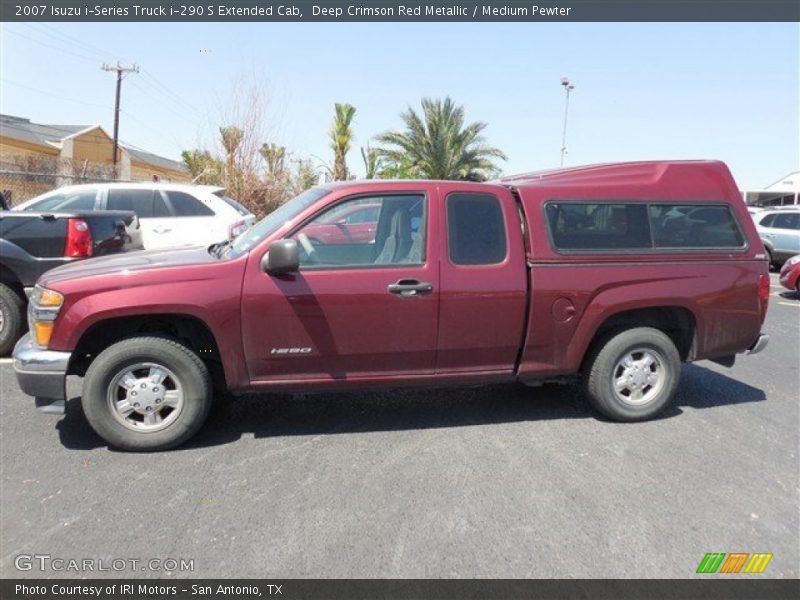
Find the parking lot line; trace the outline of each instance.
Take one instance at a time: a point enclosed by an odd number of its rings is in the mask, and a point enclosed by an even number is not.
[[[12,359],[10,358],[0,358],[0,364],[10,364],[12,363]]]

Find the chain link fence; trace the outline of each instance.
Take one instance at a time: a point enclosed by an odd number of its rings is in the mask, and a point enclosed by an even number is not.
[[[4,157],[0,162],[0,189],[9,207],[12,207],[41,194],[66,185],[119,181],[114,175],[114,169],[112,165],[85,161],[81,162],[61,158],[23,157],[15,157],[11,159]]]

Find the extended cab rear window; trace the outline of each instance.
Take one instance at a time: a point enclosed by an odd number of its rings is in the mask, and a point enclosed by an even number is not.
[[[448,249],[450,261],[457,265],[484,265],[501,263],[505,258],[507,250],[506,235],[502,210],[498,199],[491,194],[475,193],[453,193],[447,197]]]
[[[729,205],[721,204],[699,204],[627,202],[599,202],[551,201],[544,206],[553,247],[557,250],[570,251],[606,251],[690,249],[694,248],[739,249],[744,246],[744,238]]]

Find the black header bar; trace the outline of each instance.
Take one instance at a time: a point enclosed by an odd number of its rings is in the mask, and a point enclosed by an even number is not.
[[[480,1],[468,0],[409,0],[405,2],[366,0],[29,0],[0,0],[0,20],[7,22],[21,21],[38,22],[247,22],[536,22],[540,23],[577,22],[783,22],[800,21],[800,2],[796,0],[569,0],[557,1],[531,0]]]
[[[4,600],[73,600],[93,598],[99,600],[231,600],[242,600],[275,598],[283,600],[423,600],[493,600],[571,598],[599,600],[663,600],[676,598],[709,600],[770,599],[797,598],[800,593],[800,583],[796,580],[748,579],[725,579],[712,576],[707,579],[679,580],[472,580],[306,580],[296,579],[254,580],[94,579],[22,579],[0,581],[0,597]]]

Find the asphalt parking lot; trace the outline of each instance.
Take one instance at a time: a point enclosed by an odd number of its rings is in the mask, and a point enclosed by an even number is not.
[[[10,363],[0,364],[0,452],[2,456],[0,577],[114,576],[177,577],[644,577],[691,577],[706,552],[769,552],[775,555],[762,577],[800,577],[800,401],[800,299],[779,287],[773,273],[773,294],[765,329],[773,338],[764,354],[740,358],[732,370],[706,362],[685,367],[676,407],[658,421],[619,425],[594,418],[574,387],[549,385],[539,390],[510,385],[461,390],[421,390],[374,394],[252,397],[216,406],[204,430],[187,447],[167,453],[143,455],[110,451],[86,424],[80,411],[78,382],[72,382],[68,413],[63,419],[39,414],[17,388]],[[15,569],[15,557],[37,554],[66,559],[193,559],[193,571],[127,568],[121,572],[70,572]]]

